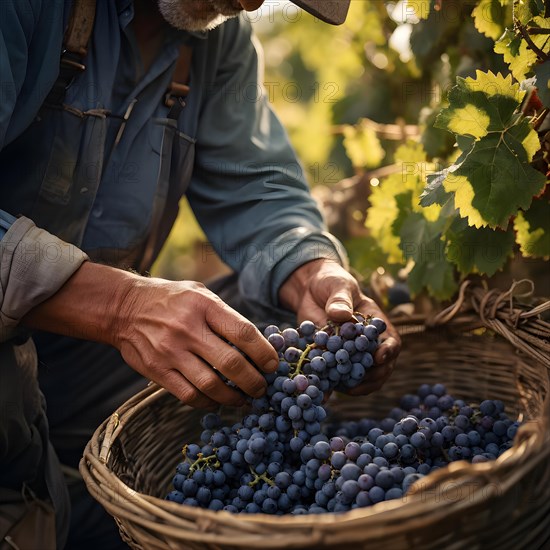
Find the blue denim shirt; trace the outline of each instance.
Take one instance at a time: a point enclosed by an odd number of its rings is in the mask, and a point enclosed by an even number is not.
[[[296,267],[317,257],[328,257],[345,263],[345,254],[337,240],[327,233],[320,212],[311,197],[300,166],[281,125],[269,107],[261,83],[262,77],[257,45],[245,18],[236,18],[207,33],[188,33],[167,27],[165,45],[146,73],[142,71],[139,52],[130,24],[134,13],[132,0],[97,0],[95,28],[84,71],[67,90],[66,103],[74,114],[65,121],[61,114],[38,112],[58,73],[63,31],[69,14],[70,0],[3,0],[0,4],[0,80],[2,87],[0,118],[0,237],[19,214],[31,218],[36,224],[89,253],[105,249],[129,250],[147,237],[156,193],[164,126],[169,109],[162,102],[183,42],[191,44],[193,51],[188,102],[178,120],[176,140],[194,149],[194,161],[186,194],[198,220],[216,251],[240,276],[240,287],[246,296],[263,304],[276,304],[279,286]],[[122,118],[133,101],[133,108],[119,144],[113,146]]]

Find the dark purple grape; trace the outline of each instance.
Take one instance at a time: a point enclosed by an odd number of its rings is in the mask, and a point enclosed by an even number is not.
[[[334,335],[329,337],[326,346],[328,351],[335,353],[342,348],[343,342],[342,338],[338,335]]]
[[[379,332],[375,326],[371,325],[366,325],[363,330],[363,334],[368,338],[366,339],[373,341],[377,340],[379,336]]]
[[[280,351],[284,348],[286,344],[284,338],[281,334],[276,333],[272,334],[268,337],[269,344],[270,343],[276,351]]]
[[[370,325],[372,325],[377,329],[379,334],[382,334],[387,329],[386,324],[384,320],[380,318],[374,318],[370,319]]]
[[[299,329],[299,330],[303,336],[312,336],[314,333],[316,329],[315,325],[312,321],[306,320],[300,324]]]
[[[353,340],[356,336],[356,328],[354,323],[350,322],[345,322],[340,328],[340,335],[344,338],[348,340]]]
[[[288,328],[283,330],[281,334],[282,334],[287,345],[287,346],[291,346],[296,347],[299,345],[300,336],[298,332],[298,331],[292,328]]]
[[[270,338],[268,337],[273,334],[277,334],[280,332],[279,328],[275,325],[269,325],[264,329],[264,333],[263,333],[266,338]]]
[[[319,346],[324,347],[326,346],[329,336],[325,331],[320,330],[315,334],[314,339],[314,343]]]

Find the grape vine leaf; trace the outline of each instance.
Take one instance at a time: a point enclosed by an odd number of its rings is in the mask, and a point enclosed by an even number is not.
[[[425,288],[435,297],[442,300],[450,298],[456,290],[457,286],[453,265],[446,259],[445,248],[445,243],[442,239],[442,229],[447,220],[443,218],[434,222],[429,221],[419,213],[412,213],[403,222],[401,226],[401,247],[404,259],[413,261],[414,265],[408,276],[408,283],[412,293],[417,294]]]
[[[444,190],[443,183],[449,174],[449,169],[445,169],[435,174],[431,174],[427,176],[427,183],[420,197],[420,205],[424,207],[428,207],[434,204],[437,204],[442,206],[448,202],[452,198],[452,194]]]
[[[514,16],[521,24],[526,25],[535,17],[544,13],[545,7],[545,0],[516,0],[514,7]]]
[[[508,64],[513,75],[518,81],[524,81],[533,70],[538,61],[538,56],[521,37],[508,29],[501,38],[495,45],[494,52],[504,55],[504,61]],[[548,50],[550,35],[546,34],[531,34],[531,41],[540,49],[544,51]],[[550,29],[550,18],[545,18],[537,16],[530,21],[530,26],[537,27],[544,29]]]
[[[391,232],[391,227],[399,213],[399,209],[395,197],[403,190],[402,175],[399,173],[384,179],[379,186],[373,188],[369,199],[370,207],[367,211],[365,225],[370,231],[371,236],[378,240],[379,246],[388,257],[388,262],[393,263],[402,263],[402,255],[399,246],[399,237]]]
[[[343,130],[344,138],[343,143],[347,154],[355,168],[373,168],[378,167],[385,156],[385,151],[384,151],[374,129],[363,121],[360,121],[357,126],[346,125]]]
[[[413,26],[409,41],[411,49],[414,55],[415,64],[420,67],[426,67],[433,63],[437,62],[444,51],[449,40],[455,41],[460,28],[462,19],[457,14],[456,10],[457,6],[454,2],[443,2],[438,10],[433,10],[429,11],[427,18],[421,20]]]
[[[477,30],[486,36],[495,40],[499,39],[505,30],[507,26],[511,24],[512,16],[511,4],[506,2],[502,3],[501,0],[480,0],[476,7],[472,10],[472,16],[474,19],[474,23]]]
[[[499,270],[503,268],[508,259],[513,255],[514,233],[510,228],[506,231],[489,229],[485,227],[479,228],[468,226],[467,221],[457,217],[445,235],[448,241],[446,253],[449,260],[454,263],[462,274],[479,273],[491,276]]]
[[[546,260],[550,259],[550,199],[535,199],[528,211],[524,212],[520,211],[514,221],[514,228],[516,232],[516,241],[519,245],[523,255],[533,257],[542,258]]]
[[[392,228],[396,220],[406,212],[418,211],[427,219],[438,219],[441,208],[437,205],[427,208],[421,208],[416,198],[422,190],[426,170],[431,169],[432,165],[426,162],[426,155],[420,143],[409,142],[398,147],[395,153],[395,160],[397,164],[401,163],[401,170],[383,179],[380,184],[372,189],[369,199],[370,207],[367,211],[365,226],[370,230],[370,234],[378,240],[381,248],[387,254],[389,263],[402,263],[403,259],[400,247],[399,232]]]
[[[476,78],[457,78],[457,84],[449,94],[449,106],[441,112],[436,121],[436,125],[474,139],[471,149],[464,153],[447,172],[441,184],[447,193],[452,193],[455,206],[470,225],[477,227],[499,227],[506,229],[509,219],[519,208],[528,209],[533,196],[539,194],[545,184],[545,176],[530,166],[533,156],[540,148],[539,137],[526,118],[516,112],[525,94],[512,80],[511,76],[477,71]],[[438,188],[438,180],[431,180],[433,194]]]
[[[422,128],[421,143],[428,157],[433,158],[438,157],[443,158],[449,155],[453,148],[454,144],[454,140],[452,135],[442,129],[434,127],[434,122],[440,110],[425,108],[421,110],[419,123]]]
[[[535,67],[534,70],[536,80],[535,83],[537,87],[537,92],[539,97],[541,101],[545,107],[550,108],[550,60],[549,60]]]

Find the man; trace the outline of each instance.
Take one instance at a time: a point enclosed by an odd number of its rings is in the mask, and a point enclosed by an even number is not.
[[[1,358],[0,485],[12,499],[24,486],[43,498],[50,497],[56,509],[58,546],[63,547],[68,527],[67,500],[57,458],[72,472],[92,431],[113,409],[153,379],[184,402],[197,407],[243,404],[243,395],[223,384],[213,367],[230,379],[247,395],[261,396],[266,384],[256,368],[268,373],[277,369],[278,357],[252,323],[199,283],[148,278],[135,273],[148,271],[177,212],[177,202],[184,192],[212,244],[238,275],[239,292],[257,309],[259,320],[292,314],[323,324],[327,318],[343,322],[355,311],[383,315],[344,268],[346,261],[341,245],[327,232],[281,126],[264,101],[249,102],[241,92],[259,83],[257,51],[245,18],[231,17],[262,6],[259,0],[97,0],[93,35],[82,59],[65,57],[60,69],[63,31],[70,19],[72,1],[12,0],[0,4],[0,69],[3,97],[0,109],[0,207]],[[73,502],[68,548],[114,547],[120,542],[113,523],[101,521],[81,482],[69,483]],[[379,388],[391,371],[400,344],[392,325],[375,358],[377,365],[363,385],[349,393],[364,394]],[[348,0],[296,0],[297,4],[328,21],[343,22]],[[172,96],[174,73],[189,75],[190,90],[184,102]],[[47,422],[36,376],[48,405]]]

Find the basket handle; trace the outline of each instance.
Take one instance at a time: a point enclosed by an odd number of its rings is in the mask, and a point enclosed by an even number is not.
[[[471,281],[467,280],[461,285],[456,302],[426,321],[426,327],[442,326],[446,324],[465,323],[472,329],[483,327],[487,328],[499,334],[510,342],[515,347],[546,367],[550,369],[550,323],[540,317],[543,312],[550,311],[550,301],[546,301],[532,307],[524,302],[533,300],[534,290],[534,284],[529,278],[514,282],[506,292],[495,289],[489,290],[481,286],[474,286]]]

